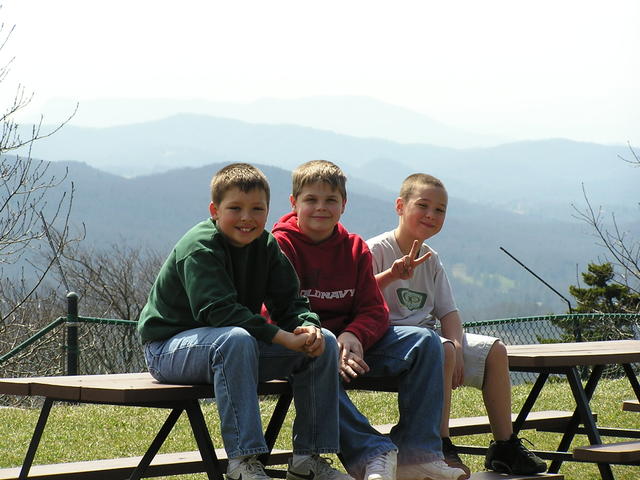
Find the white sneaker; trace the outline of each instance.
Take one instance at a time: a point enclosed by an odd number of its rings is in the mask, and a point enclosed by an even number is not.
[[[354,480],[352,477],[336,469],[331,466],[332,462],[330,459],[324,458],[317,455],[313,455],[299,465],[293,467],[290,460],[286,478],[286,480]]]
[[[461,480],[469,478],[465,471],[459,468],[449,467],[444,460],[436,460],[436,461],[414,465],[399,465],[397,468],[397,480]]]
[[[240,462],[238,466],[231,471],[227,471],[226,476],[228,480],[273,480],[265,473],[263,464],[254,456],[250,456]]]
[[[397,458],[397,450],[391,450],[379,456],[374,458],[367,463],[364,478],[364,480],[396,480]]]

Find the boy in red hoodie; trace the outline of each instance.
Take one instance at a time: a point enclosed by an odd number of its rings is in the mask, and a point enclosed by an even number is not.
[[[346,178],[340,168],[328,161],[316,160],[300,165],[292,174],[291,212],[280,219],[273,228],[272,233],[292,263],[301,281],[301,294],[309,299],[312,310],[320,316],[321,324],[337,336],[340,349],[340,374],[344,382],[360,376],[379,377],[396,375],[399,379],[399,404],[400,420],[388,438],[378,433],[350,401],[343,388],[340,392],[340,430],[341,458],[348,472],[356,478],[367,480],[455,480],[466,478],[464,470],[450,467],[443,461],[438,427],[443,404],[442,347],[439,338],[427,329],[416,327],[390,327],[387,308],[373,274],[371,255],[364,240],[357,235],[349,233],[339,222],[346,205]]]

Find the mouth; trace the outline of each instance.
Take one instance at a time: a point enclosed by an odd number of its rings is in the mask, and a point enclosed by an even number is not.
[[[243,233],[249,233],[254,230],[254,227],[237,227],[235,228]]]

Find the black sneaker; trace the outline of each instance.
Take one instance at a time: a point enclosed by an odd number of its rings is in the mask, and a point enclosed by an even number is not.
[[[489,446],[485,459],[485,468],[503,473],[527,475],[546,472],[547,466],[545,462],[525,447],[520,439],[514,433],[507,441],[492,441]]]
[[[459,456],[457,447],[454,445],[449,437],[442,437],[442,451],[444,456],[444,460],[450,467],[459,468],[465,471],[466,475],[470,475],[470,469],[463,462]]]

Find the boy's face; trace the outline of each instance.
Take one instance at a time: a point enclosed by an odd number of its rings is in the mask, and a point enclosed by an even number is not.
[[[317,243],[327,239],[332,233],[341,216],[344,212],[346,201],[338,190],[332,188],[332,186],[324,182],[314,182],[306,185],[302,188],[297,197],[290,196],[290,200],[293,210],[297,214],[298,220],[298,225],[301,231],[313,241]]]
[[[238,247],[246,246],[261,235],[264,229],[267,218],[268,208],[266,192],[258,188],[245,193],[235,186],[227,191],[218,205],[211,203],[210,208],[211,217],[216,221],[218,228],[232,245]]]
[[[396,210],[400,218],[400,231],[414,239],[422,241],[427,239],[435,235],[441,230],[445,219],[448,200],[447,191],[443,188],[431,185],[422,185],[415,188],[410,197],[405,201],[401,198],[396,199]]]

